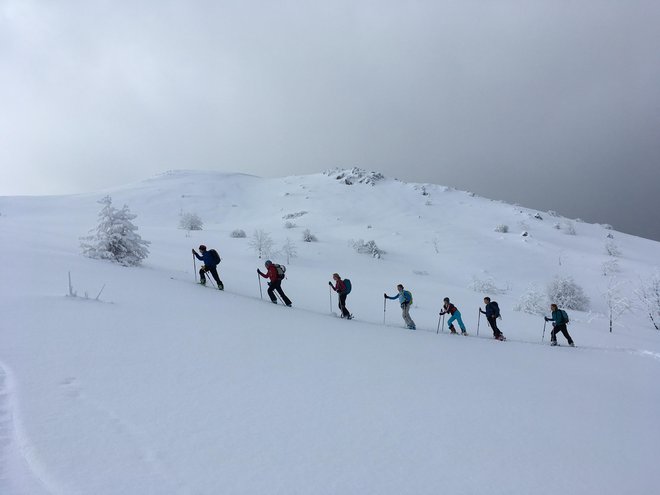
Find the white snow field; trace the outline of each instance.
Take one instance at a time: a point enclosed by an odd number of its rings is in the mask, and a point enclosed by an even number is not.
[[[176,171],[121,188],[85,195],[0,198],[0,494],[534,494],[650,494],[659,492],[660,336],[638,305],[620,317],[610,334],[604,295],[609,278],[602,275],[606,241],[613,240],[621,252],[616,279],[631,302],[640,281],[651,275],[660,261],[660,243],[609,230],[600,225],[574,222],[575,236],[553,226],[568,220],[491,200],[441,186],[408,184],[388,178],[360,184],[365,175],[356,171],[350,186],[335,173],[274,179],[206,172]],[[149,258],[138,268],[82,257],[79,238],[97,225],[98,199],[109,193],[116,208],[128,203],[143,238],[151,242]],[[571,275],[591,299],[590,312],[568,311],[576,346],[549,347],[549,323],[542,344],[543,318],[512,309],[531,282],[543,289],[557,275]],[[256,268],[264,267],[248,244],[255,228],[268,232],[279,248],[288,236],[295,244],[298,255],[287,264],[283,254],[271,259],[288,265],[283,287],[293,302],[292,309],[260,297]],[[218,250],[223,259],[219,267],[226,291],[196,285],[191,250],[202,243]],[[448,295],[462,312],[471,337],[436,332],[441,300]],[[327,287],[333,271],[353,281],[347,305],[357,318],[351,322],[335,317],[337,300]],[[397,302],[389,300],[384,313],[383,292],[393,295],[398,282],[413,292],[416,331],[405,330]],[[506,342],[495,341],[477,310],[486,294],[499,303]],[[351,239],[373,240],[385,253],[380,260],[353,250]],[[196,212],[204,222],[204,230],[188,232],[178,228],[179,215]],[[503,294],[472,291],[473,279],[493,281]],[[302,242],[302,231],[308,227],[319,242]],[[244,229],[248,238],[230,238],[233,229]],[[68,272],[78,297],[68,296]],[[508,234],[493,231],[498,224],[509,225]]]

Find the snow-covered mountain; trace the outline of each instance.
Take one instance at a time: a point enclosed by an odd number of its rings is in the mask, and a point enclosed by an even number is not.
[[[273,179],[236,174],[176,170],[126,187],[69,197],[0,197],[0,315],[0,493],[159,493],[502,493],[653,493],[660,482],[653,460],[660,436],[656,423],[659,399],[660,338],[634,293],[658,269],[660,243],[620,233],[612,229],[475,196],[443,186],[405,183],[355,169]],[[129,268],[80,256],[80,237],[96,226],[100,197],[110,194],[115,205],[128,204],[144,239],[151,241],[149,257],[141,267]],[[541,295],[555,278],[573,279],[591,301],[585,311],[569,310],[576,349],[547,347],[550,328],[539,315],[513,309],[550,303]],[[249,244],[254,231],[264,230],[275,242],[272,260],[288,265],[284,288],[295,307],[271,306],[255,269],[264,267]],[[191,249],[203,243],[220,251],[224,293],[196,285]],[[466,338],[438,332],[438,312],[446,295],[460,308],[471,336]],[[496,342],[477,311],[485,294],[499,301],[507,343]],[[327,283],[335,271],[353,282],[347,305],[357,318],[351,322],[334,317],[337,300]],[[399,282],[414,294],[415,333],[404,329],[397,302],[384,303],[383,292],[393,295]],[[205,225],[200,232],[178,228],[183,213],[197,213]],[[632,308],[620,315],[609,333],[609,302]],[[289,238],[297,253],[288,263],[281,248]],[[378,258],[355,248],[367,245],[384,253]],[[231,237],[234,230],[245,230],[246,238]],[[303,243],[304,230],[318,239]]]

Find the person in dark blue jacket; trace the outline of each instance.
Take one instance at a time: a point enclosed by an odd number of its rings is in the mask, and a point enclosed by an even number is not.
[[[484,300],[485,307],[485,311],[479,308],[480,313],[485,314],[488,322],[492,329],[493,330],[494,338],[500,340],[505,340],[504,336],[497,326],[497,320],[500,316],[500,312],[498,304],[494,301],[491,302],[490,297],[485,297]]]
[[[206,282],[206,272],[210,272],[217,285],[219,290],[223,290],[224,286],[218,275],[217,268],[220,258],[216,250],[212,249],[208,251],[205,245],[200,245],[199,248],[201,255],[196,252],[193,247],[192,251],[193,255],[204,263],[199,271],[200,279],[200,283],[205,286]]]

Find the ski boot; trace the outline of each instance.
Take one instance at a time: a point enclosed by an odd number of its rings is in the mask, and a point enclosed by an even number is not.
[[[450,333],[453,334],[457,334],[457,332],[454,326],[452,325],[450,326],[449,327]]]

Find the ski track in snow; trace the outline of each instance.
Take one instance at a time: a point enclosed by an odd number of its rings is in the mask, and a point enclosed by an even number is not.
[[[77,402],[76,406],[89,412],[97,418],[98,429],[105,429],[111,432],[115,439],[120,438],[124,440],[120,444],[131,451],[136,460],[135,469],[142,473],[151,473],[154,482],[149,493],[192,493],[184,485],[171,477],[169,469],[164,464],[158,452],[150,448],[148,440],[138,427],[122,417],[110,408],[91,399],[83,392],[83,388],[79,381],[76,377],[66,377],[60,384],[63,394],[72,400]]]
[[[50,494],[55,492],[47,487],[46,483],[33,471],[19,444],[19,436],[15,422],[15,413],[14,400],[11,393],[10,378],[5,366],[0,363],[0,493],[10,495],[23,495]]]

